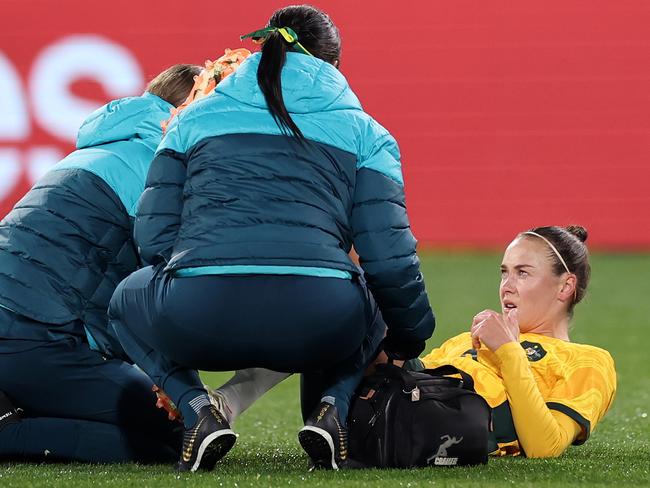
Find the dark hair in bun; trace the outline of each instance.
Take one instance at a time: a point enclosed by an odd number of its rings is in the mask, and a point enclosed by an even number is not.
[[[575,298],[569,307],[568,311],[572,315],[575,304],[579,303],[585,296],[591,273],[588,250],[585,244],[588,234],[584,227],[576,225],[571,225],[566,227],[552,226],[538,227],[527,231],[543,236],[554,246],[565,262],[570,272],[576,275],[577,279]],[[558,277],[566,272],[564,265],[553,250],[549,248],[548,256],[553,264],[553,271]],[[524,234],[525,237],[534,238],[534,236]]]
[[[577,225],[570,225],[566,227],[565,226],[566,231],[572,234],[578,238],[581,242],[585,243],[588,237],[588,233],[587,231],[584,227]]]

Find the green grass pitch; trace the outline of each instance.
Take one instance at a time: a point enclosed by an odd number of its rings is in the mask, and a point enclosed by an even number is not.
[[[650,368],[648,355],[650,326],[650,254],[595,254],[592,258],[593,275],[591,287],[585,302],[577,307],[572,333],[573,340],[607,348],[615,358],[618,374],[618,392],[613,407],[585,445],[571,448],[561,458],[551,460],[491,459],[488,465],[470,468],[431,468],[415,470],[375,470],[348,472],[307,472],[308,461],[298,445],[296,435],[301,425],[299,410],[297,378],[292,377],[272,391],[242,416],[234,426],[240,437],[235,447],[213,472],[177,475],[172,466],[49,464],[0,464],[0,487],[74,487],[78,486],[153,487],[367,486],[406,487],[420,486],[502,488],[508,486],[526,487],[569,486],[650,486]],[[429,342],[429,349],[454,334],[467,329],[473,314],[485,308],[498,307],[497,288],[500,254],[452,253],[423,253],[422,258],[429,295],[438,319],[438,328]],[[206,381],[215,387],[229,376],[224,373],[203,375]]]

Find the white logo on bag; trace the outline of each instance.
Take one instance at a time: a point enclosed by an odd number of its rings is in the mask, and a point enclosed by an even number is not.
[[[452,465],[456,465],[458,461],[458,457],[447,457],[447,449],[452,446],[460,443],[464,439],[461,436],[460,439],[446,435],[441,436],[442,443],[434,455],[428,458],[427,461],[430,464],[433,459],[435,465],[448,466]]]
[[[9,412],[0,416],[0,421],[1,421],[11,416],[13,412]]]

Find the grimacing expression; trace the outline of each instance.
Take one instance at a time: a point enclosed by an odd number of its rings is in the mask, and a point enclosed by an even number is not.
[[[566,307],[566,303],[559,301],[558,296],[564,285],[563,277],[554,275],[548,245],[540,238],[519,236],[507,247],[502,260],[499,293],[503,313],[508,313],[517,308],[520,332],[525,333],[551,320]]]

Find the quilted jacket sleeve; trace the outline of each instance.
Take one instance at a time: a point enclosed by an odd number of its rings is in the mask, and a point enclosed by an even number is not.
[[[399,154],[396,142],[390,135],[386,134],[374,144],[369,156],[358,162],[352,214],[352,223],[354,246],[360,257],[360,262],[370,289],[378,304],[388,328],[384,348],[389,355],[397,359],[408,359],[416,356],[425,348],[425,342],[431,335],[435,326],[435,320],[428,299],[416,252],[416,241],[411,231],[406,209]]]
[[[138,203],[134,232],[135,239],[141,259],[150,264],[157,264],[162,260],[169,261],[180,225],[180,220],[183,207],[183,189],[186,178],[186,160],[185,155],[170,149],[164,149],[157,154],[152,162],[148,173],[144,191]]]

